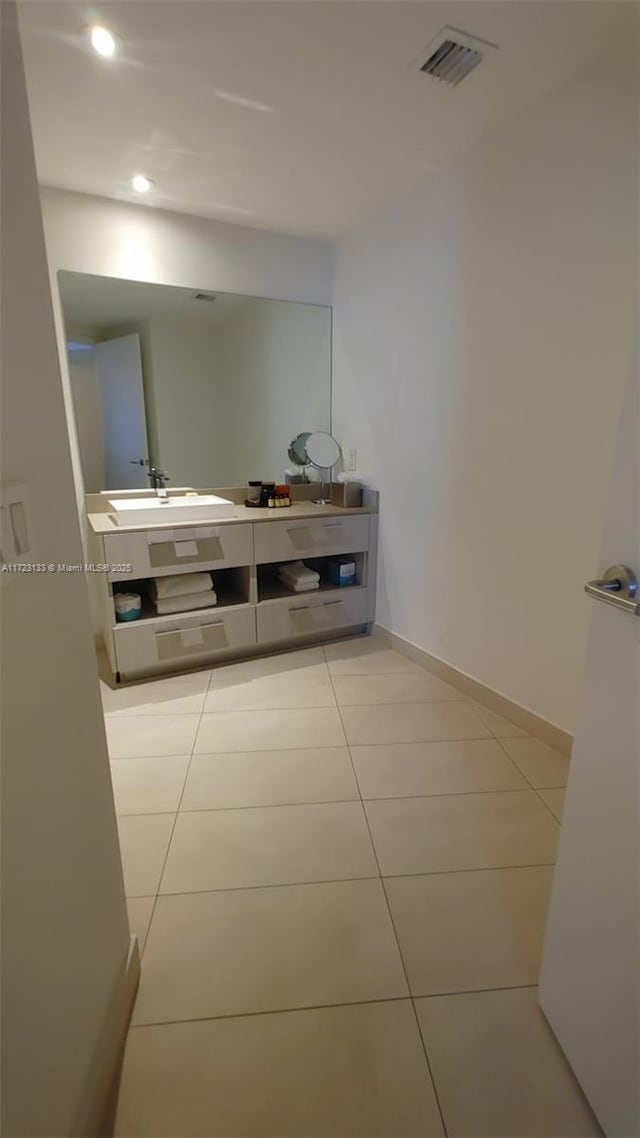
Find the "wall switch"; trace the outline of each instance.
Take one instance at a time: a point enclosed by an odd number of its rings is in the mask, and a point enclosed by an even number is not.
[[[2,487],[0,491],[0,562],[5,566],[37,561],[33,547],[33,528],[30,513],[28,491],[26,485],[10,484]],[[3,584],[7,584],[12,575],[10,570],[3,568],[0,573]]]
[[[357,453],[355,448],[349,448],[347,451],[347,469],[350,473],[357,470]]]

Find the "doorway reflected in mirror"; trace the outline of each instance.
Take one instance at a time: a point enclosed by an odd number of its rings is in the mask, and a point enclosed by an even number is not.
[[[123,280],[62,271],[58,275],[66,331],[70,377],[80,455],[86,492],[147,487],[150,468],[166,471],[170,476],[169,488],[191,486],[200,488],[242,485],[250,478],[282,481],[291,440],[303,424],[307,431],[331,431],[331,308],[321,306]]]

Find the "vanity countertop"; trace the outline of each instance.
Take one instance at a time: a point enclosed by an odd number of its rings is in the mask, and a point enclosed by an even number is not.
[[[192,529],[199,526],[224,526],[250,523],[265,524],[276,521],[296,521],[326,517],[341,517],[351,515],[376,513],[375,507],[368,506],[347,508],[332,506],[318,506],[308,502],[300,502],[284,508],[254,508],[239,504],[235,504],[235,516],[218,519],[180,522],[167,520],[159,524],[129,525],[117,524],[113,519],[111,512],[88,513],[88,520],[94,532],[99,535],[156,530]]]

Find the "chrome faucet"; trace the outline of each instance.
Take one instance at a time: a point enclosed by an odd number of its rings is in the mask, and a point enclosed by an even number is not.
[[[163,491],[165,491],[165,483],[170,480],[168,473],[158,468],[151,467],[147,476],[150,480],[153,489],[160,492],[161,496]]]

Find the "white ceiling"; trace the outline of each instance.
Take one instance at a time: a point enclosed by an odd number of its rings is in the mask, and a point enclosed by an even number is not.
[[[464,152],[482,136],[519,113],[631,30],[636,5],[617,0],[125,0],[20,0],[20,15],[39,178],[43,184],[120,199],[141,201],[126,184],[133,172],[145,172],[157,185],[143,204],[283,232],[331,238],[356,226]],[[500,45],[457,89],[447,89],[419,72],[431,39],[447,24]],[[83,24],[101,22],[123,37],[118,57],[105,61],[89,50],[78,33]]]

